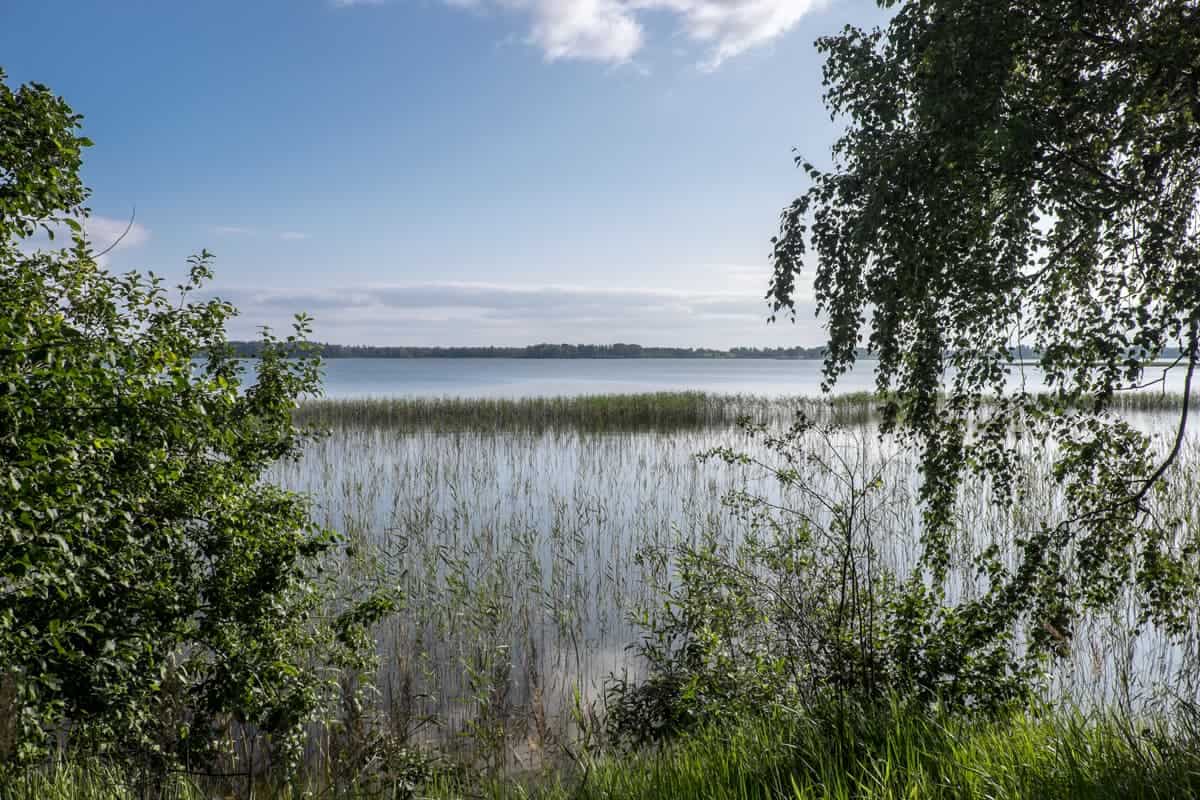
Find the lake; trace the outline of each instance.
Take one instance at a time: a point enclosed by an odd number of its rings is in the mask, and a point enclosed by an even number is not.
[[[313,497],[316,520],[346,536],[353,554],[329,567],[351,585],[380,578],[403,591],[405,606],[378,626],[377,710],[394,730],[418,729],[430,742],[529,761],[549,743],[574,737],[580,715],[602,715],[609,676],[640,673],[643,666],[627,649],[645,633],[636,620],[642,610],[661,608],[663,599],[644,554],[712,538],[732,548],[745,539],[748,523],[722,501],[731,492],[753,491],[828,528],[826,499],[845,504],[843,474],[817,472],[805,479],[815,494],[782,492],[772,474],[698,459],[696,453],[726,445],[770,462],[775,458],[729,423],[734,414],[713,414],[712,422],[666,429],[593,429],[571,416],[560,424],[525,425],[520,414],[505,419],[501,403],[485,402],[472,423],[458,426],[395,411],[408,403],[430,411],[452,409],[458,401],[427,402],[422,398],[499,398],[699,390],[724,396],[703,400],[775,421],[788,419],[786,399],[763,405],[748,395],[818,395],[820,362],[705,360],[344,359],[325,362],[330,434],[309,443],[299,459],[278,463],[268,479]],[[1169,690],[1200,699],[1200,617],[1183,647],[1153,628],[1128,634],[1136,602],[1116,613],[1079,620],[1070,657],[1055,665],[1049,692],[1104,706],[1130,705]],[[811,441],[812,453],[836,453],[851,475],[879,472],[859,517],[872,520],[868,536],[884,567],[905,575],[920,551],[921,523],[914,452],[897,442],[879,439],[865,418],[829,444]],[[1049,449],[1041,441],[1025,443],[1021,454],[1028,469],[1025,502],[1001,509],[987,502],[988,487],[973,478],[965,483],[957,510],[965,521],[949,579],[953,598],[973,591],[977,575],[968,553],[993,543],[1012,555],[1015,531],[1063,519],[1062,492],[1053,480]],[[1200,441],[1191,437],[1169,478],[1173,489],[1154,501],[1200,532]],[[1161,456],[1178,411],[1136,414],[1138,425],[1159,433],[1154,446]],[[870,389],[870,371],[860,371],[838,386],[841,391]],[[564,414],[569,403],[535,403],[543,414]],[[595,415],[615,405],[599,401]]]
[[[700,391],[718,394],[746,394],[772,397],[785,396],[815,396],[821,393],[822,362],[814,360],[735,359],[490,359],[455,358],[401,359],[329,359],[324,362],[325,394],[332,398],[398,395],[425,397],[538,397],[564,395],[619,394],[667,391]],[[847,393],[874,389],[874,361],[863,361],[857,369],[839,378],[836,393]],[[1168,378],[1168,391],[1182,391],[1183,370],[1175,369]],[[1033,390],[1043,387],[1035,369],[1026,368],[1027,385]],[[1014,375],[1010,384],[1019,385],[1020,375]],[[1149,377],[1157,377],[1157,371],[1148,371]]]
[[[821,362],[800,360],[666,359],[497,359],[485,358],[373,359],[329,359],[324,362],[326,395],[333,398],[389,395],[483,397],[527,397],[592,394],[617,394],[691,390],[718,393],[769,395],[814,395],[820,392]],[[873,371],[861,370],[844,377],[838,388],[842,391],[857,391],[873,388]]]

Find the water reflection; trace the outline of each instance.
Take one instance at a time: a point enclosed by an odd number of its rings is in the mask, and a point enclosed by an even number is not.
[[[441,433],[346,427],[311,445],[297,463],[279,465],[273,478],[316,497],[320,520],[360,543],[361,563],[345,565],[349,574],[390,566],[408,596],[407,608],[379,629],[381,705],[400,725],[425,718],[440,722],[428,734],[476,748],[491,735],[514,752],[570,730],[589,707],[599,709],[606,675],[639,668],[625,649],[640,635],[630,613],[657,602],[636,555],[640,549],[697,539],[706,532],[735,543],[746,531],[721,500],[732,489],[751,490],[819,517],[826,512],[801,495],[785,495],[768,475],[695,460],[694,454],[721,444],[746,449],[765,460],[769,454],[730,428],[663,433],[583,433],[578,431]],[[1078,621],[1072,654],[1056,668],[1052,690],[1091,702],[1135,706],[1166,687],[1197,697],[1197,636],[1173,643],[1152,628],[1133,637],[1123,631],[1139,610],[1131,599],[1117,615]],[[920,522],[913,453],[862,428],[849,430],[841,444],[862,468],[883,466],[884,486],[878,501],[888,506],[871,535],[884,562],[899,571],[910,569],[919,550]],[[965,485],[960,502],[970,528],[964,527],[952,594],[966,597],[978,587],[966,554],[993,541],[1011,550],[1013,531],[1023,524],[1055,521],[1060,504],[1044,448],[1028,445],[1028,505],[1001,510],[985,502],[986,486]],[[1200,443],[1192,437],[1172,478],[1178,488],[1171,500],[1194,536],[1200,516],[1195,491]],[[1169,413],[1133,415],[1137,426],[1165,434],[1178,419]],[[815,485],[817,491],[836,492],[834,485]]]

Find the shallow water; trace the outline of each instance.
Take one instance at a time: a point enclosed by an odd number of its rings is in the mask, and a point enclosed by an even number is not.
[[[782,496],[769,475],[696,460],[695,453],[724,444],[764,457],[770,455],[733,429],[713,428],[670,433],[500,432],[402,432],[381,428],[345,427],[310,445],[300,461],[278,466],[272,478],[315,497],[319,519],[359,544],[360,563],[346,564],[347,576],[389,574],[405,591],[408,606],[378,629],[380,709],[399,728],[423,719],[437,721],[421,730],[444,745],[526,755],[573,731],[589,713],[602,714],[604,680],[611,674],[640,669],[627,650],[641,633],[630,617],[640,606],[656,606],[638,551],[713,534],[734,543],[746,530],[721,501],[731,489],[750,489],[819,517],[824,513],[800,496]],[[1131,638],[1121,628],[1138,611],[1133,604],[1113,618],[1080,621],[1071,658],[1059,664],[1051,683],[1056,693],[1103,704],[1133,705],[1167,689],[1196,697],[1197,645],[1171,643],[1152,629]],[[863,428],[847,433],[842,449],[862,469],[883,468],[883,485],[873,500],[879,513],[870,534],[884,563],[903,573],[919,551],[920,514],[912,454]],[[1059,503],[1043,450],[1030,447],[1031,498],[1024,507],[1001,510],[987,504],[982,486],[964,486],[961,502],[974,541],[960,543],[964,553],[983,543],[1010,544],[1015,526],[1055,520]],[[1185,490],[1172,495],[1193,531],[1200,529],[1195,487],[1200,469],[1200,441],[1192,438],[1172,479]],[[1176,420],[1173,414],[1137,417],[1138,426],[1165,433]],[[969,565],[962,563],[956,593],[972,591]],[[813,475],[814,488],[837,492],[828,476]]]

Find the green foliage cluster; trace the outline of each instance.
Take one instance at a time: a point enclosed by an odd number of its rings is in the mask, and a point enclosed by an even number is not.
[[[988,552],[977,554],[990,589],[961,612],[971,624],[957,632],[978,643],[1022,629],[1037,642],[1047,624],[1074,618],[1088,608],[1111,607],[1133,583],[1146,620],[1181,630],[1200,582],[1195,553],[1175,520],[1157,508],[1155,493],[1179,451],[1188,419],[1192,378],[1200,356],[1200,10],[1186,0],[998,3],[987,0],[880,0],[896,11],[884,31],[852,28],[821,40],[827,106],[848,124],[827,171],[799,158],[812,186],[783,212],[770,293],[776,311],[793,310],[797,275],[814,261],[816,299],[830,331],[824,372],[829,386],[850,368],[862,343],[874,354],[885,428],[912,438],[920,446],[925,525],[924,558],[935,595],[945,576],[959,519],[954,506],[964,474],[986,476],[998,504],[1021,503],[1021,440],[1043,442],[1054,459],[1068,514],[1061,523],[1011,531],[1020,557],[1008,564]],[[1165,454],[1155,451],[1151,437],[1112,412],[1118,393],[1164,380],[1149,366],[1166,357],[1187,375],[1178,431]],[[1052,392],[1038,396],[1026,390],[1015,353],[1029,352]]]
[[[354,662],[354,637],[383,607],[357,605],[328,625],[325,593],[314,580],[318,557],[333,545],[333,535],[310,522],[308,499],[261,481],[265,468],[297,453],[306,436],[291,419],[299,397],[319,391],[318,359],[284,357],[302,350],[308,322],[300,316],[294,334],[281,342],[267,334],[253,383],[241,387],[243,365],[225,343],[225,325],[236,310],[220,299],[195,299],[212,272],[207,252],[190,260],[189,278],[170,293],[157,276],[114,275],[103,269],[84,232],[86,192],[78,177],[81,150],[90,143],[76,133],[81,119],[44,87],[32,84],[11,91],[0,76],[0,761],[40,760],[55,743],[160,769],[177,766],[203,768],[234,742],[264,741],[283,766],[294,762],[303,744],[304,727],[322,704],[323,666]],[[27,240],[38,229],[50,237],[70,235],[65,248],[31,250]]]

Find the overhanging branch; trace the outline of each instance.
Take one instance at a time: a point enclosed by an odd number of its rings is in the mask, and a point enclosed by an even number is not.
[[[1200,349],[1200,342],[1198,336],[1200,325],[1200,317],[1193,316],[1189,326],[1188,360],[1181,414],[1173,446],[1166,458],[1131,500],[1139,511],[1145,511],[1144,500],[1153,487],[1177,459],[1181,451],[1185,437],[1187,422],[1190,410],[1191,389]]]

